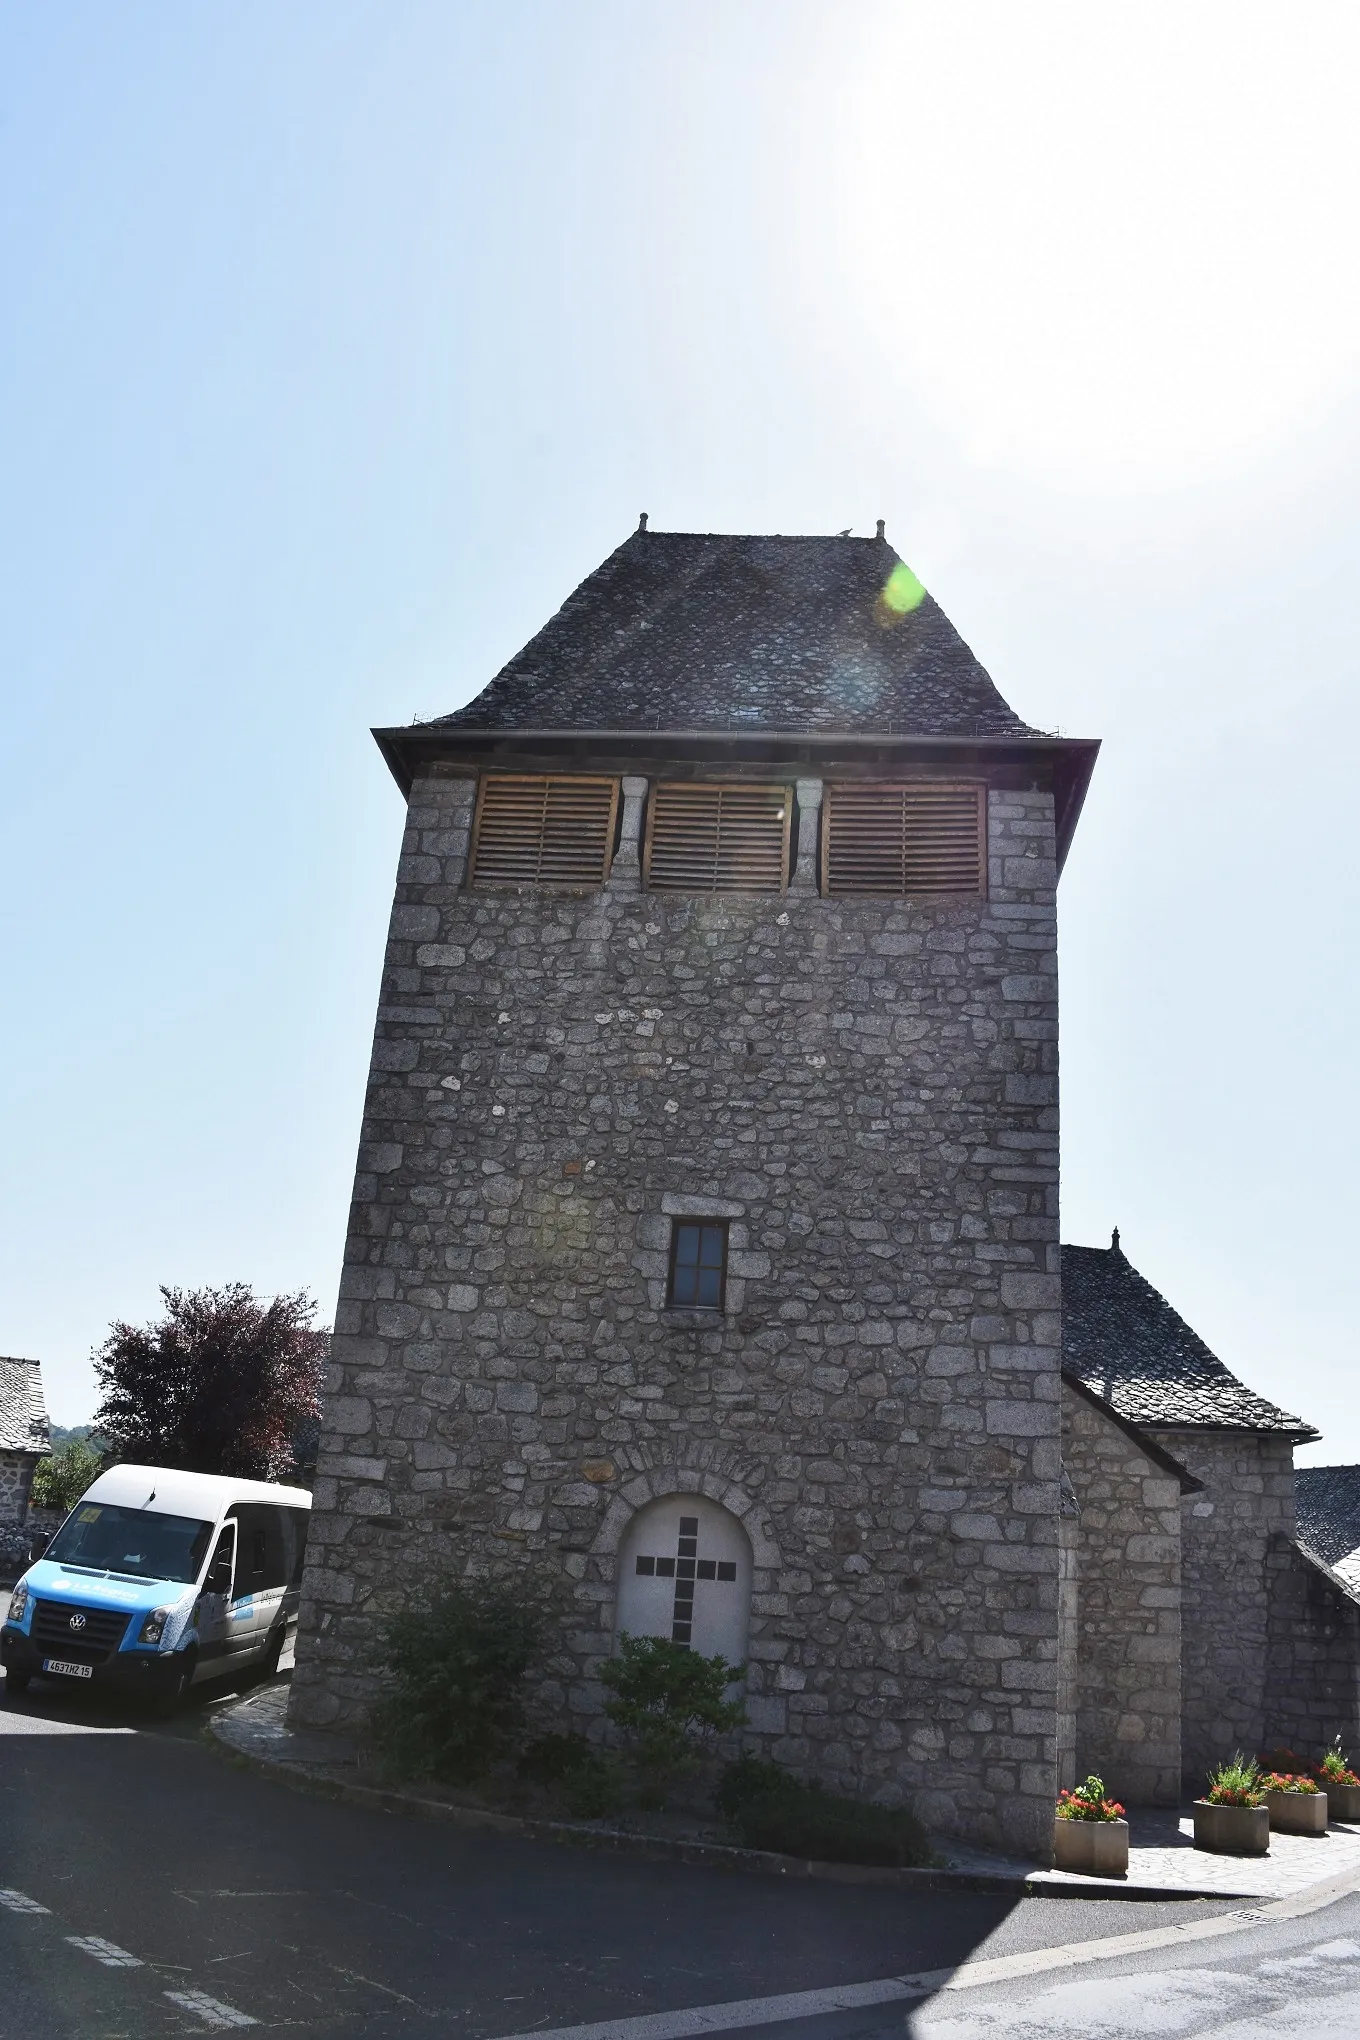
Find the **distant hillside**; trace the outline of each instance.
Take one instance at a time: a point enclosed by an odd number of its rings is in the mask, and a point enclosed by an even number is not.
[[[65,1427],[54,1424],[50,1425],[50,1440],[54,1450],[73,1440],[91,1438],[94,1434],[94,1426],[89,1423],[72,1427]]]

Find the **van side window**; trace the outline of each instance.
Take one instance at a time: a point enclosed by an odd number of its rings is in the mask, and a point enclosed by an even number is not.
[[[257,1594],[286,1586],[288,1575],[281,1508],[266,1504],[238,1504],[230,1511],[239,1524],[236,1575],[236,1596]]]
[[[296,1508],[285,1508],[280,1511],[286,1534],[289,1560],[288,1583],[294,1588],[300,1587],[304,1565],[306,1541],[310,1518],[310,1511]]]

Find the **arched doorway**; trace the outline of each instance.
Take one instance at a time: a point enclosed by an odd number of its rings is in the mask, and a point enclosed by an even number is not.
[[[700,1495],[672,1495],[652,1502],[637,1512],[626,1530],[619,1551],[616,1632],[672,1638],[708,1657],[720,1653],[730,1664],[744,1663],[749,1623],[752,1570],[751,1546],[741,1523],[728,1510]]]

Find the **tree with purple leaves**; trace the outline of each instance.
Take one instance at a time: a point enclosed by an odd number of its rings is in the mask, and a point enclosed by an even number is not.
[[[316,1418],[328,1333],[313,1326],[317,1304],[303,1291],[262,1301],[243,1283],[185,1291],[161,1286],[165,1315],[145,1328],[115,1321],[103,1346],[91,1355],[103,1396],[94,1422],[116,1458],[199,1471],[268,1480],[286,1479],[294,1469],[294,1432],[309,1418]]]

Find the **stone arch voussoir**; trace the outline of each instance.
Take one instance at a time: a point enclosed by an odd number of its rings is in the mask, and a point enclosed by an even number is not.
[[[765,1574],[778,1570],[782,1563],[777,1541],[762,1507],[742,1486],[720,1474],[689,1466],[662,1465],[627,1481],[612,1499],[592,1547],[592,1553],[607,1575],[612,1575],[613,1563],[629,1522],[642,1506],[670,1495],[699,1494],[718,1504],[739,1520],[750,1541],[755,1568]]]

